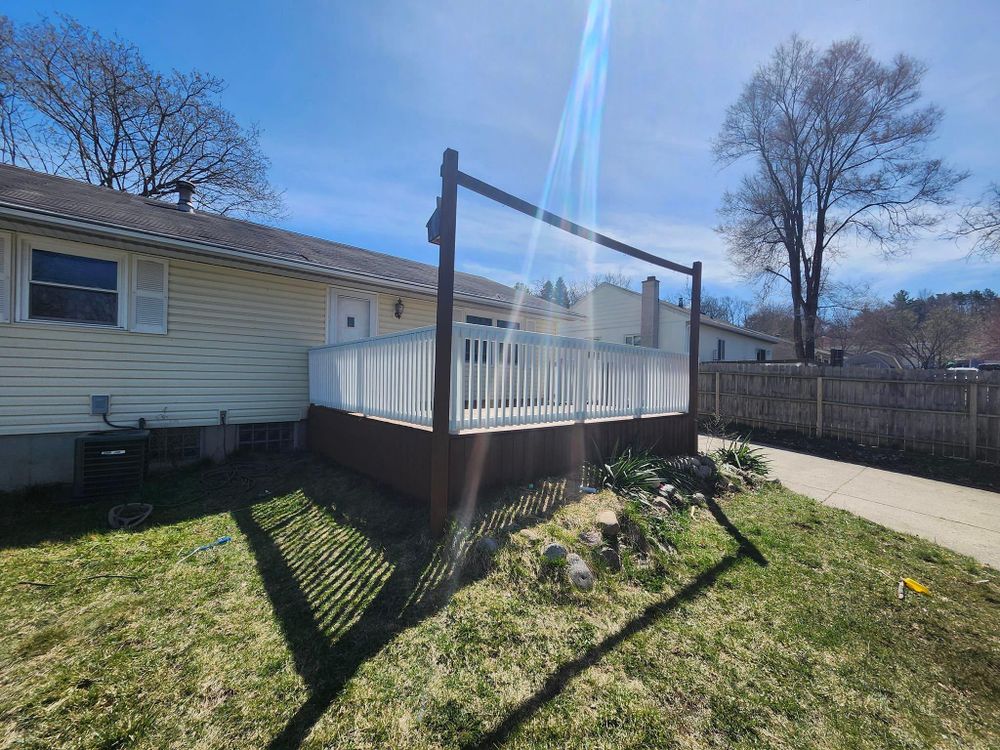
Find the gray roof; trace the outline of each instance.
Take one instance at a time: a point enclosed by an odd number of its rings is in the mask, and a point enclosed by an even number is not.
[[[192,242],[244,253],[259,263],[269,257],[278,260],[313,263],[335,272],[370,275],[382,280],[437,287],[437,266],[277,228],[209,213],[179,211],[173,203],[142,197],[62,177],[49,175],[10,165],[0,165],[0,206],[58,215],[63,218],[94,223],[96,231],[105,226],[145,233],[157,237]],[[456,272],[455,292],[507,304],[515,302],[515,289],[477,275]],[[522,306],[538,311],[568,315],[567,309],[528,294]]]

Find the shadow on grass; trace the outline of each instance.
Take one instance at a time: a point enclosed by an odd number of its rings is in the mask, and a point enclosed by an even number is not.
[[[630,638],[686,603],[695,599],[713,586],[719,577],[738,564],[750,560],[761,566],[767,566],[767,560],[752,542],[742,534],[713,500],[708,500],[709,511],[739,545],[735,554],[728,555],[710,568],[704,571],[674,595],[664,600],[652,604],[618,630],[574,659],[565,663],[549,676],[538,690],[514,709],[497,727],[474,743],[466,746],[465,750],[487,750],[501,746],[516,730],[563,690],[569,681],[597,663],[608,653]]]
[[[135,529],[139,532],[204,516],[248,507],[271,499],[297,487],[313,460],[307,453],[285,453],[267,454],[234,454],[224,463],[216,465],[206,462],[159,472],[149,476],[141,490],[128,496],[117,496],[84,501],[73,500],[71,486],[63,484],[39,485],[25,490],[0,494],[0,550],[31,547],[43,542],[64,542],[95,533],[130,533],[111,529],[108,523],[108,512],[113,506],[128,502],[151,503],[154,507],[152,514]]]
[[[457,589],[481,577],[486,567],[477,563],[475,541],[486,534],[500,540],[523,524],[539,523],[564,502],[563,483],[543,483],[535,490],[499,498],[478,508],[467,527],[456,527],[440,541],[429,536],[424,507],[378,491],[371,483],[347,471],[328,467],[313,467],[298,491],[233,516],[250,543],[260,575],[297,668],[309,695],[268,747],[273,749],[298,747],[362,664],[382,650],[397,634],[439,610]]]

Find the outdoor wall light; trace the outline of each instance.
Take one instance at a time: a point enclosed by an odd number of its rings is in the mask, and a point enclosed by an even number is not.
[[[398,298],[394,306],[394,314],[397,319],[401,318],[404,312],[405,306],[401,298]]]

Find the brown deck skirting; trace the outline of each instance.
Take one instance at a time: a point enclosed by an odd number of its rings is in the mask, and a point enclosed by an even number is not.
[[[666,457],[688,453],[692,451],[691,421],[685,413],[668,415],[462,433],[450,435],[450,501],[453,506],[464,496],[481,490],[536,480],[542,477],[563,475],[575,471],[586,461],[611,454],[616,447],[636,446]],[[402,493],[424,501],[430,500],[430,469],[431,433],[429,429],[359,415],[314,405],[309,408],[308,441],[311,450],[370,477]]]

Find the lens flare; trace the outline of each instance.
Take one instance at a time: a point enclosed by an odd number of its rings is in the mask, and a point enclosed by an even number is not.
[[[590,0],[578,55],[576,70],[567,94],[538,207],[592,227],[597,225],[597,190],[601,133],[609,56],[610,0]],[[470,458],[466,474],[466,482],[456,520],[459,526],[467,525],[477,504],[484,458],[490,438],[488,434],[483,437],[480,450]],[[533,223],[521,270],[521,278],[531,280],[543,222],[537,219]],[[589,242],[583,245],[583,257],[578,260],[576,267],[584,266],[588,275],[592,275],[595,262],[595,247]],[[526,295],[524,288],[519,288],[514,303],[516,319],[520,319]],[[586,448],[582,444],[572,446],[572,455],[584,458]],[[509,352],[514,329],[509,329],[503,349]]]

